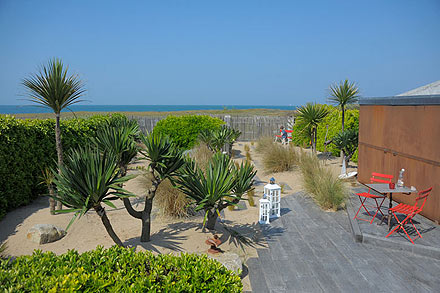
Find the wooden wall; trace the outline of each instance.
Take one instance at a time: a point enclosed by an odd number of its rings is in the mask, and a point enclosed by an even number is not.
[[[405,168],[404,180],[405,186],[415,186],[419,191],[433,186],[433,190],[424,208],[423,215],[439,223],[440,219],[440,105],[395,106],[383,105],[360,105],[359,132],[359,142],[358,181],[368,183],[372,171],[394,175],[396,183],[400,168]],[[393,199],[399,202],[414,204],[416,195],[393,194]]]

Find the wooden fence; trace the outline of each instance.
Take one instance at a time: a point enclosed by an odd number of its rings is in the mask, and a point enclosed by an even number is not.
[[[216,115],[210,115],[210,116],[219,118],[226,122],[226,124],[235,129],[241,130],[242,134],[239,139],[241,141],[252,141],[264,136],[272,136],[279,132],[279,127],[282,125],[286,127],[291,124],[289,121],[289,117],[265,116],[252,116],[248,117],[244,116]],[[143,132],[152,131],[157,122],[167,117],[165,116],[127,116],[131,119],[134,119],[138,121],[140,128]]]

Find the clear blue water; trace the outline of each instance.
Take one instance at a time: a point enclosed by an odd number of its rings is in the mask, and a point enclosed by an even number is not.
[[[296,106],[265,105],[264,105],[72,105],[69,109],[75,112],[83,111],[94,112],[145,112],[154,111],[160,112],[177,111],[200,110],[213,110],[234,109],[268,109],[291,110],[295,110]],[[34,113],[52,113],[50,109],[37,106],[28,105],[24,106],[18,105],[0,105],[0,114],[11,114]],[[63,110],[66,112],[70,110]]]

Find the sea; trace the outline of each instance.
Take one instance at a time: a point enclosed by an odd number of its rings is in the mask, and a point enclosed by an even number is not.
[[[283,105],[73,105],[62,111],[64,112],[72,111],[77,112],[83,111],[90,112],[164,112],[179,111],[202,110],[219,110],[242,109],[267,109],[294,110],[298,107],[290,105]],[[53,113],[51,109],[42,107],[35,105],[0,105],[0,114],[15,114],[38,113]]]

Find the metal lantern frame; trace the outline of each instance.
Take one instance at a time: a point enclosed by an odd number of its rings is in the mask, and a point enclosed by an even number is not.
[[[280,210],[281,192],[281,188],[279,185],[275,184],[270,184],[270,183],[264,186],[264,193],[269,200],[270,204],[270,218],[279,217],[280,217]]]
[[[260,206],[259,219],[259,223],[262,224],[270,224],[270,217],[271,205],[269,200],[265,198],[263,198],[259,200]]]

